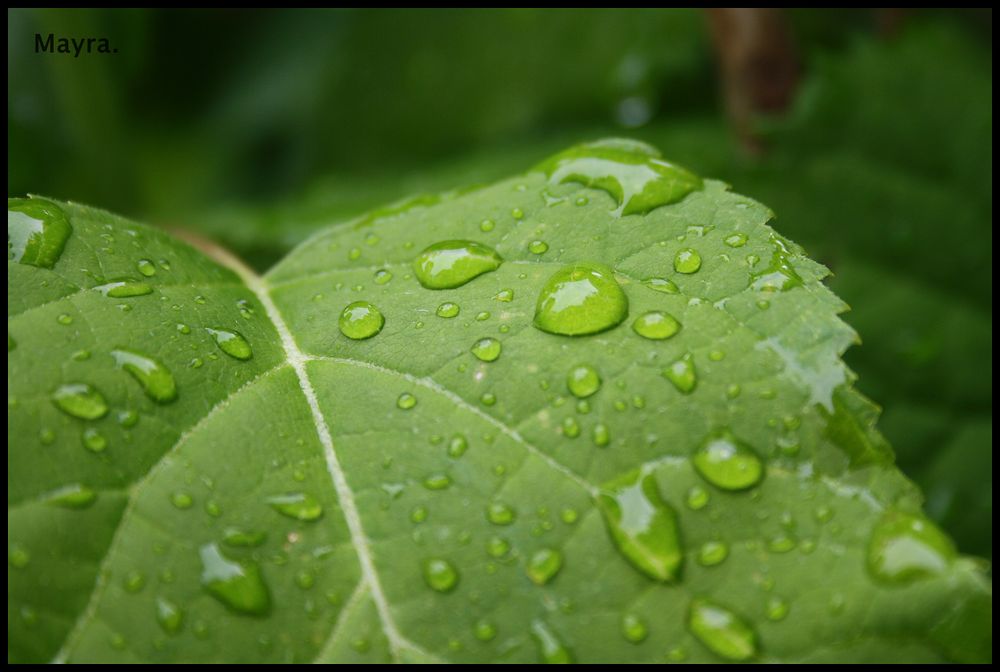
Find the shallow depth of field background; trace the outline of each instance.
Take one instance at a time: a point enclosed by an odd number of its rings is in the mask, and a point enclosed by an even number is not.
[[[779,216],[774,226],[835,272],[830,284],[853,308],[845,317],[864,339],[845,356],[860,378],[858,387],[885,408],[880,426],[895,446],[900,466],[926,491],[928,512],[955,536],[962,550],[992,558],[992,11],[909,11],[889,17],[870,10],[786,11],[802,77],[787,110],[753,119],[753,137],[765,150],[749,153],[724,110],[721,78],[705,15],[695,10],[562,11],[316,11],[8,10],[8,196],[36,193],[92,204],[152,223],[195,230],[220,241],[263,270],[316,228],[415,192],[465,186],[521,172],[549,153],[583,139],[622,134],[652,142],[673,160],[770,205]],[[69,56],[34,54],[34,33],[109,38],[120,54]]]

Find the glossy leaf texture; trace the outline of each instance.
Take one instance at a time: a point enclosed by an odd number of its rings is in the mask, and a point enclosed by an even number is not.
[[[771,228],[768,208],[661,159],[652,147],[614,139],[574,148],[557,159],[582,162],[553,176],[541,168],[476,190],[413,201],[325,229],[260,278],[224,256],[219,263],[162,233],[87,207],[46,200],[42,209],[9,202],[8,235],[44,235],[44,223],[26,223],[20,214],[59,211],[71,231],[50,266],[8,259],[8,657],[10,661],[229,662],[651,662],[990,661],[992,586],[979,560],[957,555],[949,539],[921,515],[921,493],[894,467],[891,449],[874,428],[876,407],[856,393],[840,355],[857,337],[837,316],[847,307],[821,283],[828,272]],[[434,267],[415,262],[431,249]]]

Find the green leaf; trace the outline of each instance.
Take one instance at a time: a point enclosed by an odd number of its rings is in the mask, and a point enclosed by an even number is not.
[[[990,661],[992,588],[977,560],[961,557],[920,511],[921,493],[895,468],[890,447],[874,428],[876,408],[856,393],[839,355],[857,337],[837,316],[845,305],[821,283],[827,271],[770,228],[771,211],[714,180],[697,181],[657,158],[653,148],[607,140],[599,146],[637,153],[620,173],[614,159],[564,182],[536,170],[474,191],[418,201],[331,227],[308,240],[262,278],[217,251],[218,262],[161,233],[87,207],[53,202],[72,230],[51,269],[8,260],[8,659],[14,661],[453,662],[878,661]],[[453,268],[443,289],[426,289],[414,264],[421,252],[444,241],[467,241],[478,263]],[[642,193],[644,214],[621,214],[628,193]],[[152,291],[110,294],[107,284],[141,282]],[[562,156],[590,162],[588,145]],[[365,314],[342,314],[360,301]]]

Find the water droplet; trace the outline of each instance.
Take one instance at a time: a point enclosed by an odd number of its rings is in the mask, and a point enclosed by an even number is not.
[[[491,337],[486,337],[479,340],[472,346],[471,351],[478,359],[484,362],[492,362],[499,358],[502,348],[501,342]]]
[[[750,275],[750,286],[753,290],[766,292],[785,291],[802,285],[803,281],[796,271],[790,260],[791,253],[785,242],[778,236],[772,235],[771,240],[774,250],[770,263],[764,268]]]
[[[449,456],[456,458],[462,456],[466,451],[468,447],[467,439],[461,435],[455,435],[449,442],[447,451]]]
[[[532,623],[530,628],[532,637],[535,641],[542,664],[571,664],[573,660],[572,653],[562,642],[557,635],[545,622],[536,619]]]
[[[261,531],[256,531],[238,527],[227,527],[223,532],[223,542],[229,546],[238,547],[257,547],[264,543],[266,539],[266,533]]]
[[[653,277],[643,281],[643,284],[647,287],[658,292],[668,294],[678,294],[680,290],[676,284],[671,280],[662,278],[657,278]]]
[[[109,408],[102,394],[91,385],[84,383],[74,383],[61,386],[54,391],[51,397],[54,404],[61,410],[69,415],[80,419],[95,420],[104,417],[107,413]]]
[[[187,325],[179,322],[176,326],[177,331],[182,334],[187,335],[191,333],[191,328]]]
[[[158,597],[156,603],[156,613],[157,621],[163,630],[169,634],[174,634],[180,631],[183,624],[184,615],[180,606],[169,600],[162,597]]]
[[[500,290],[493,298],[498,301],[503,302],[511,302],[514,297],[514,291],[508,288]]]
[[[451,480],[449,476],[445,474],[432,474],[424,479],[423,483],[424,487],[430,490],[440,490],[448,488],[451,484]]]
[[[497,629],[495,625],[488,621],[478,621],[474,627],[474,635],[478,640],[486,642],[494,639],[497,634]]]
[[[786,617],[790,610],[789,604],[783,599],[777,596],[771,596],[768,600],[765,606],[765,613],[768,619],[772,621],[781,621]]]
[[[599,447],[605,447],[610,444],[611,437],[609,428],[603,423],[597,423],[592,430],[592,438],[595,445]]]
[[[171,494],[171,503],[177,508],[182,510],[191,508],[193,504],[193,497],[188,493],[183,491],[179,491]]]
[[[97,493],[93,490],[81,484],[77,483],[64,486],[50,492],[43,497],[46,504],[72,509],[83,509],[92,505],[97,498]]]
[[[362,340],[375,336],[382,330],[384,323],[384,318],[381,312],[372,304],[366,301],[357,301],[345,306],[339,318],[339,329],[346,337],[356,340]]]
[[[486,514],[488,521],[496,525],[509,525],[514,522],[515,516],[515,511],[509,506],[500,502],[491,502],[487,508]]]
[[[611,328],[622,322],[628,315],[628,299],[615,279],[612,270],[604,266],[591,264],[579,264],[561,268],[549,278],[539,293],[534,319],[535,326],[549,333],[574,336],[597,333]]]
[[[252,348],[246,339],[239,332],[215,328],[206,328],[206,330],[212,337],[218,347],[226,354],[238,360],[245,361],[252,358]]]
[[[678,580],[683,562],[683,553],[676,511],[661,497],[654,475],[638,471],[603,488],[598,498],[598,503],[609,531],[618,549],[634,567],[649,577],[659,581],[672,582]]]
[[[695,389],[697,382],[697,376],[692,357],[690,353],[686,353],[662,371],[662,375],[668,380],[683,394],[689,394]]]
[[[658,207],[678,202],[691,192],[703,188],[701,179],[683,168],[663,160],[654,148],[634,141],[605,140],[576,146],[550,158],[536,168],[548,176],[551,183],[558,184],[573,182],[607,192],[618,204],[617,215],[644,214]]]
[[[757,643],[756,634],[746,622],[729,610],[704,599],[695,599],[689,609],[687,624],[690,631],[706,648],[725,659],[740,661],[751,659],[757,652]]]
[[[418,524],[423,523],[427,519],[428,513],[426,507],[418,505],[411,511],[410,518],[411,522]]]
[[[134,351],[123,349],[117,349],[110,352],[118,367],[129,373],[140,385],[147,396],[154,401],[161,404],[169,403],[177,398],[176,384],[170,371],[159,361],[147,355]]]
[[[602,382],[599,374],[593,367],[584,364],[574,367],[569,373],[567,377],[567,387],[574,396],[581,399],[588,397],[596,393],[600,389]]]
[[[709,492],[700,486],[696,485],[689,489],[686,498],[686,505],[692,510],[699,510],[703,508],[709,503],[710,497]]]
[[[577,438],[581,432],[578,424],[572,416],[568,416],[563,419],[561,426],[563,435],[569,438]]]
[[[52,268],[59,259],[66,243],[73,231],[65,212],[55,203],[39,198],[17,198],[8,200],[8,260],[44,268]]]
[[[639,335],[645,338],[653,340],[662,340],[667,339],[673,336],[680,330],[681,326],[679,322],[671,315],[662,311],[649,311],[637,318],[633,323],[633,330]]]
[[[646,639],[648,635],[648,628],[645,622],[638,616],[629,612],[623,616],[621,627],[622,633],[626,640],[634,644],[640,643]]]
[[[480,230],[487,233],[493,231],[495,227],[495,224],[494,220],[486,218],[488,219],[483,219],[480,223]]]
[[[487,552],[491,557],[498,558],[505,556],[510,550],[510,543],[506,540],[500,537],[494,536],[488,540],[486,548]]]
[[[475,317],[476,321],[485,321],[489,319],[492,315],[487,311],[482,311],[477,313]]]
[[[444,318],[455,318],[460,312],[460,308],[458,304],[451,302],[444,302],[439,305],[436,311],[437,316]]]
[[[316,521],[323,515],[323,506],[314,496],[304,493],[293,493],[269,497],[265,500],[273,509],[281,514],[300,521]]]
[[[496,401],[496,396],[490,392],[486,392],[481,395],[480,400],[481,403],[486,406],[491,406],[495,405]]]
[[[691,248],[685,248],[678,251],[675,255],[673,264],[675,269],[678,273],[689,274],[696,273],[701,267],[702,261],[699,253],[695,250]]]
[[[531,581],[537,585],[545,585],[559,572],[562,567],[563,559],[562,553],[555,549],[545,548],[534,553],[528,561],[526,570],[527,575]]]
[[[872,533],[867,550],[867,565],[873,577],[882,582],[900,584],[940,574],[946,570],[957,554],[954,546],[950,539],[926,518],[897,511],[889,511],[878,523]]]
[[[136,263],[136,267],[139,273],[145,277],[151,277],[157,274],[156,267],[152,261],[148,259],[141,259]]]
[[[724,240],[725,244],[730,247],[736,248],[744,246],[748,240],[747,235],[739,232],[728,235]]]
[[[67,326],[72,324],[74,320],[72,316],[68,314],[64,313],[57,316],[57,321],[60,325]]]
[[[534,240],[529,243],[528,248],[529,251],[534,254],[539,255],[543,254],[548,251],[549,247],[547,243],[541,240]]]
[[[449,561],[439,558],[434,558],[424,561],[424,577],[425,581],[429,587],[438,592],[448,592],[456,586],[459,580],[459,575],[457,570]]]
[[[695,468],[701,476],[714,486],[726,490],[741,490],[752,487],[760,481],[763,475],[763,463],[754,451],[746,444],[724,430],[709,435],[695,452],[692,459]]]
[[[309,590],[315,583],[315,575],[311,572],[307,570],[301,570],[296,574],[295,581],[298,587],[303,590]]]
[[[118,281],[107,283],[93,288],[108,298],[127,298],[147,295],[153,292],[151,287],[145,283],[129,281]]]
[[[137,593],[141,591],[145,585],[145,575],[141,572],[133,570],[126,574],[123,581],[123,586],[128,593]]]
[[[511,214],[513,218],[519,220],[524,218],[524,211],[520,208],[516,207],[511,210]]]
[[[418,255],[413,264],[415,275],[422,286],[429,289],[442,289],[460,287],[482,274],[496,270],[503,260],[495,250],[483,244],[465,240],[450,240],[431,245]]]
[[[23,569],[29,564],[31,557],[29,551],[19,544],[15,543],[8,546],[8,561],[11,567],[18,569]]]
[[[375,272],[374,278],[374,282],[379,285],[383,285],[389,283],[393,277],[393,274],[389,271],[385,269],[381,269]]]
[[[717,565],[723,562],[728,556],[729,551],[728,547],[725,543],[717,541],[708,541],[699,548],[697,559],[702,566],[709,567]]]
[[[267,614],[270,607],[270,597],[268,589],[257,565],[249,561],[236,562],[225,557],[215,542],[201,546],[200,555],[203,568],[201,576],[201,584],[206,591],[232,611],[242,614],[260,616]]]
[[[410,410],[417,404],[417,400],[415,396],[409,393],[401,393],[397,399],[397,408],[404,410]]]

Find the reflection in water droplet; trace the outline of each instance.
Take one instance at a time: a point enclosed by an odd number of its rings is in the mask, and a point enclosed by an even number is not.
[[[502,348],[501,342],[491,337],[487,337],[479,340],[472,346],[471,351],[478,359],[484,362],[492,362],[499,358]]]
[[[741,490],[752,487],[762,479],[764,469],[762,461],[749,446],[735,437],[729,431],[723,430],[709,435],[694,453],[692,460],[697,471],[707,481],[718,488],[726,490]]]
[[[343,335],[354,340],[363,340],[376,335],[382,330],[384,323],[384,317],[377,307],[366,301],[355,301],[344,308],[339,318],[338,326]]]
[[[236,562],[225,557],[215,542],[201,546],[200,553],[202,566],[201,585],[211,595],[232,611],[240,614],[256,616],[266,615],[270,608],[270,594],[257,565],[251,561]]]
[[[644,214],[658,207],[674,203],[703,186],[701,179],[688,171],[662,159],[654,148],[634,141],[604,140],[573,147],[544,161],[537,169],[545,173],[552,184],[577,183],[607,192],[619,205],[616,215]]]
[[[949,538],[929,520],[923,517],[897,511],[889,511],[877,524],[871,535],[867,551],[867,566],[874,579],[884,583],[902,584],[943,573],[957,556],[955,547]]]
[[[549,548],[544,548],[534,553],[527,562],[526,572],[530,580],[537,585],[545,585],[562,569],[563,557],[560,551]]]
[[[17,198],[8,200],[8,260],[44,268],[53,268],[59,259],[72,232],[72,228],[65,212],[55,203],[39,198]]]
[[[265,500],[274,510],[286,516],[302,521],[315,521],[323,515],[323,506],[314,496],[304,493],[293,493],[269,497]]]
[[[575,367],[570,371],[567,377],[567,386],[570,392],[578,398],[582,399],[591,396],[599,390],[602,382],[599,374],[593,367],[583,364]]]
[[[71,383],[59,387],[52,394],[51,399],[58,408],[69,415],[80,419],[91,420],[99,419],[107,414],[109,408],[102,394],[91,385],[84,383]]]
[[[680,323],[671,315],[662,311],[649,311],[637,318],[633,323],[633,330],[642,337],[653,340],[665,340],[675,335],[681,328]]]
[[[742,661],[752,658],[757,652],[756,634],[746,622],[729,610],[705,599],[697,599],[692,602],[688,614],[687,625],[692,634],[705,646],[714,653],[728,660]]]
[[[686,353],[680,358],[676,360],[662,371],[662,375],[668,380],[683,394],[689,394],[694,390],[697,384],[697,374],[694,366],[693,359],[690,353]]]
[[[132,350],[117,349],[110,352],[118,367],[129,373],[140,385],[147,396],[154,401],[161,404],[169,403],[177,398],[177,391],[174,379],[170,371],[160,362],[152,357]]]
[[[435,558],[424,561],[424,579],[428,586],[434,590],[440,592],[447,592],[455,588],[459,580],[459,575],[457,570],[449,561],[439,558]]]
[[[628,313],[628,299],[616,280],[610,268],[595,264],[577,264],[565,267],[554,273],[546,282],[539,293],[534,319],[535,326],[549,333],[565,335],[583,335],[601,332],[616,326],[626,318]]]
[[[535,641],[541,662],[545,664],[571,664],[573,660],[573,655],[547,623],[537,619],[532,622],[530,630],[532,637]]]
[[[683,562],[683,549],[681,543],[679,526],[676,512],[661,496],[654,475],[638,471],[604,487],[598,498],[598,504],[610,534],[618,549],[633,566],[654,580],[672,582],[678,580]]]
[[[235,331],[228,330],[217,328],[206,328],[206,330],[212,337],[218,347],[226,354],[238,360],[245,361],[252,358],[252,349],[249,343],[242,335]]]
[[[418,255],[413,264],[415,276],[422,286],[429,289],[442,289],[458,287],[485,273],[496,270],[501,264],[503,260],[495,250],[483,244],[465,240],[450,240],[431,245]]]

